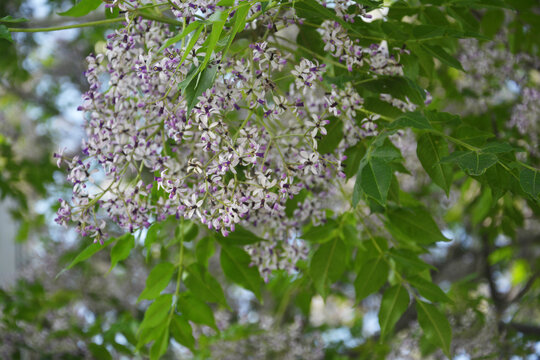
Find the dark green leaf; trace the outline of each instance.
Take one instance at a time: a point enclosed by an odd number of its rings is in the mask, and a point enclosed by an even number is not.
[[[425,51],[433,56],[439,60],[444,64],[462,71],[464,71],[463,67],[459,61],[449,54],[441,47],[437,45],[433,45],[421,44],[421,46]]]
[[[413,208],[400,208],[392,210],[387,213],[388,220],[387,227],[398,239],[415,244],[429,245],[439,241],[449,241],[441,233],[437,225],[427,210],[421,207],[415,207]]]
[[[326,297],[328,290],[328,286],[339,279],[345,270],[347,263],[347,248],[341,239],[336,236],[333,240],[321,245],[314,254],[310,266],[310,274],[313,280],[316,290],[324,297]]]
[[[57,275],[57,277],[62,273],[67,270],[71,269],[72,267],[78,263],[88,259],[89,258],[99,251],[105,248],[117,239],[113,238],[110,238],[110,239],[103,243],[103,245],[97,242],[90,245],[86,248],[78,255],[75,258],[70,264]]]
[[[198,76],[191,80],[191,81],[185,90],[184,96],[187,102],[187,110],[190,114],[192,110],[198,102],[198,97],[202,95],[202,93],[213,85],[217,71],[217,66],[209,66],[200,72]]]
[[[538,170],[533,170],[525,168],[520,171],[520,183],[522,188],[525,192],[533,197],[533,198],[538,199],[540,192],[540,174]]]
[[[442,158],[448,156],[448,145],[442,137],[436,136],[428,133],[424,133],[419,137],[417,145],[417,155],[419,160],[423,167],[434,183],[443,189],[448,196],[452,180],[452,166],[448,164],[440,162]]]
[[[362,189],[367,195],[372,197],[383,205],[386,204],[386,201],[392,178],[392,169],[385,161],[378,158],[371,158],[363,168],[360,175],[361,187]]]
[[[186,287],[191,290],[192,293],[199,298],[209,302],[216,302],[226,307],[228,306],[221,286],[217,280],[209,273],[203,265],[195,263],[186,268],[189,274],[185,281]]]
[[[428,341],[435,345],[439,346],[448,357],[450,357],[450,346],[452,335],[451,327],[446,317],[434,306],[428,303],[421,301],[417,301],[416,306],[418,317],[418,321]]]
[[[354,284],[356,292],[356,302],[360,301],[372,293],[376,292],[383,286],[387,279],[389,271],[389,268],[382,255],[374,259],[369,260],[363,265],[358,273]]]
[[[243,246],[252,244],[260,242],[264,240],[254,234],[250,231],[241,226],[237,225],[235,227],[235,231],[231,232],[227,237],[223,237],[220,233],[216,235],[219,241],[225,244],[232,245],[238,245]]]
[[[416,129],[432,129],[432,127],[429,123],[425,116],[421,112],[415,111],[417,112],[410,112],[403,115],[394,121],[389,125],[389,129],[394,129],[410,127]]]
[[[408,280],[411,285],[418,290],[421,295],[427,299],[434,302],[443,302],[452,303],[452,301],[437,285],[432,282],[425,279],[419,276],[416,276],[409,279]]]
[[[313,226],[306,232],[300,237],[303,239],[311,242],[318,243],[323,243],[329,241],[335,235],[335,231],[338,226],[337,222],[330,219],[325,224],[318,226]]]
[[[243,249],[232,246],[227,246],[222,243],[220,259],[224,273],[230,280],[251,291],[255,294],[257,298],[261,299],[261,290],[262,280],[256,267],[250,266],[251,262],[251,258]]]
[[[10,31],[8,29],[5,25],[0,25],[0,39],[4,39],[10,42],[13,42]]]
[[[212,309],[204,302],[196,298],[189,293],[185,293],[179,297],[177,306],[178,310],[182,312],[187,319],[200,324],[206,325],[211,327],[217,331],[218,329],[215,323],[214,315]]]
[[[318,143],[318,149],[319,153],[324,154],[332,153],[336,149],[343,137],[342,129],[343,125],[342,121],[338,118],[334,117],[329,118],[330,123],[326,127],[327,133]]]

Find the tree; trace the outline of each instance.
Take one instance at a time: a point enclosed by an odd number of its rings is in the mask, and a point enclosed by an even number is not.
[[[0,19],[2,46],[12,41],[12,34],[98,26],[110,26],[106,45],[87,57],[86,77],[89,84],[78,109],[84,113],[86,137],[79,154],[54,153],[56,164],[65,171],[73,192],[60,201],[55,222],[76,229],[85,245],[58,276],[65,277],[83,264],[91,268],[109,253],[108,272],[148,268],[144,289],[125,296],[138,304],[117,302],[115,320],[108,324],[96,323],[91,332],[82,323],[59,337],[78,338],[85,348],[65,352],[101,358],[122,353],[157,359],[175,351],[170,344],[180,344],[196,358],[401,358],[400,351],[438,358],[463,353],[478,358],[533,354],[540,327],[532,320],[538,313],[538,270],[537,247],[540,186],[538,140],[539,89],[538,64],[538,4],[533,1],[430,0],[412,1],[202,1],[192,2],[113,2],[105,5],[107,18],[37,29],[30,21],[7,16]],[[34,284],[15,293],[2,293],[5,331],[21,332],[20,320],[27,320],[20,296],[40,301],[44,288]],[[348,321],[312,320],[320,300],[357,310]],[[91,16],[102,2],[83,0],[59,15],[73,17]],[[378,329],[362,333],[362,315],[377,312]],[[344,323],[350,336],[343,341],[322,340]],[[237,287],[245,289],[242,302],[261,323],[255,326],[238,304]],[[66,302],[49,301],[45,307],[68,307]],[[8,181],[1,194],[16,194]]]

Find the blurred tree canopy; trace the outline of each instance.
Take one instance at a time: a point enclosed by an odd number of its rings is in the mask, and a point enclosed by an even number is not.
[[[15,285],[0,290],[0,357],[8,359],[106,358],[267,359],[534,359],[540,356],[540,70],[540,4],[537,0],[255,1],[137,2],[84,0],[36,2],[9,0],[0,4],[0,197],[16,201],[11,210],[19,229],[16,241],[25,244],[25,262]],[[187,177],[197,177],[209,167],[192,163],[191,156],[204,148],[183,132],[216,136],[211,130],[218,128],[232,154],[250,126],[258,129],[244,141],[268,141],[253,157],[262,170],[250,171],[251,162],[237,162],[217,180],[206,174],[176,193],[166,184],[167,171],[147,165],[151,153],[128,159],[125,171],[110,179],[102,172],[90,183],[89,202],[77,208],[78,184],[72,177],[79,163],[89,176],[97,166],[88,139],[112,103],[101,114],[96,99],[131,75],[135,90],[125,86],[125,108],[110,115],[137,127],[131,137],[111,139],[131,148],[160,139],[152,155],[164,162],[174,160]],[[213,181],[227,192],[257,181],[242,197],[256,197],[256,190],[277,198],[280,192],[302,183],[297,192],[279,202],[246,211],[232,228],[208,225],[219,210],[235,216],[216,190],[194,190]],[[131,200],[143,199],[153,213],[142,226],[134,226],[135,211],[112,215],[106,202],[115,197],[115,182],[133,190]],[[200,113],[214,104],[208,99],[231,81],[246,81],[252,74],[252,84],[238,92],[237,106],[202,120]],[[174,137],[171,117],[162,114],[168,106],[184,109],[184,124],[196,124]],[[210,163],[227,150],[211,150],[199,161]],[[143,54],[129,59],[121,71],[118,58],[131,51]],[[177,213],[158,210],[180,197]],[[92,215],[97,225],[87,228],[78,213]],[[64,229],[53,222],[62,215],[72,221]],[[284,237],[276,221],[293,229]],[[290,114],[302,124],[291,127],[286,121]],[[95,69],[98,87],[86,81]],[[109,237],[89,237],[106,230]]]

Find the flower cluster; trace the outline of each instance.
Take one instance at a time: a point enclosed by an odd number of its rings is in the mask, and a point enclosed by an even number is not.
[[[172,35],[165,25],[142,19],[133,19],[124,27],[109,36],[105,53],[89,56],[86,74],[90,87],[79,109],[85,113],[87,138],[83,145],[83,156],[69,159],[57,153],[58,163],[68,165],[68,179],[73,185],[72,203],[62,200],[57,223],[77,222],[80,234],[100,240],[106,236],[106,221],[112,221],[123,229],[133,232],[172,216],[193,219],[226,237],[239,223],[250,228],[270,241],[248,247],[253,260],[267,279],[273,269],[294,270],[296,261],[306,256],[307,248],[301,240],[301,229],[307,223],[319,224],[326,221],[326,208],[339,205],[344,177],[345,151],[367,136],[376,134],[377,118],[363,109],[363,100],[350,83],[342,87],[329,87],[322,82],[327,67],[315,58],[293,61],[294,56],[277,41],[272,43],[265,37],[234,55],[212,54],[206,68],[198,76],[193,73],[205,58],[204,37],[196,39],[193,48],[186,54],[187,40],[161,51],[157,51]],[[355,52],[368,55],[370,68],[366,73],[370,76],[399,72],[400,66],[379,44],[365,50],[352,44],[342,33],[334,33],[341,43],[334,42],[333,53],[347,63],[361,65],[362,57]],[[319,144],[333,127],[342,129],[343,136],[330,152],[319,152]],[[203,1],[195,11],[188,3],[175,4],[185,17],[216,10],[213,1]],[[197,92],[196,83],[204,76],[212,76],[213,84]],[[272,20],[287,24],[294,15],[276,13]],[[309,193],[301,202],[291,200],[302,191]]]

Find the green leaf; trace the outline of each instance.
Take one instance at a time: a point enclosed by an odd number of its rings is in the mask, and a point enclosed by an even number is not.
[[[399,319],[408,307],[409,301],[409,296],[407,290],[400,284],[391,287],[384,292],[381,302],[379,314],[379,322],[381,330],[381,338],[385,338],[386,335],[390,333]]]
[[[8,29],[5,25],[0,25],[0,39],[4,39],[10,42],[13,42],[10,31]]]
[[[387,215],[388,220],[387,227],[393,235],[402,240],[417,244],[428,245],[440,241],[448,241],[448,239],[443,236],[431,215],[424,207],[415,207],[413,208],[400,208],[394,209],[388,212]]]
[[[202,27],[204,25],[199,21],[195,21],[186,26],[182,32],[171,38],[166,41],[160,48],[157,52],[160,53],[170,46],[175,44],[192,32]],[[189,49],[188,54],[189,52],[192,49]]]
[[[422,49],[431,55],[439,60],[444,64],[462,71],[465,71],[462,66],[460,62],[455,58],[449,54],[441,47],[437,45],[433,45],[421,44]]]
[[[325,298],[328,293],[328,288],[331,284],[339,279],[345,271],[347,264],[347,248],[343,242],[339,237],[335,237],[333,240],[321,245],[313,255],[310,266],[310,275],[318,292]]]
[[[199,71],[204,71],[209,61],[220,38],[221,33],[223,29],[228,15],[228,11],[220,12],[218,11],[212,15],[218,18],[213,22],[212,29],[210,33],[205,42],[206,45],[205,50],[205,57],[199,68]]]
[[[224,273],[231,281],[253,292],[260,301],[261,299],[261,290],[262,280],[256,267],[250,266],[251,262],[251,258],[243,249],[232,246],[227,246],[222,243],[220,259]]]
[[[354,284],[356,292],[356,302],[360,301],[372,293],[376,292],[383,286],[387,279],[389,271],[389,267],[381,254],[380,256],[374,259],[371,259],[363,265],[358,273]]]
[[[147,278],[145,288],[139,297],[137,301],[145,299],[150,300],[155,298],[166,288],[170,281],[175,270],[175,267],[172,263],[164,262],[160,263],[153,268]]]
[[[100,6],[102,2],[101,0],[82,0],[75,5],[67,11],[57,14],[61,16],[80,17],[86,15]]]
[[[457,158],[458,165],[468,174],[472,176],[479,176],[483,174],[487,169],[497,163],[498,159],[496,155],[492,154],[485,154],[474,151],[470,151]]]
[[[482,147],[480,151],[483,153],[488,153],[497,154],[513,152],[518,150],[508,143],[502,142],[490,142],[488,143]]]
[[[145,313],[143,320],[138,330],[140,335],[144,329],[151,329],[156,327],[161,324],[163,324],[167,317],[171,307],[172,303],[172,294],[163,294],[156,299],[148,308]]]
[[[360,141],[354,146],[349,148],[345,151],[345,155],[347,158],[343,163],[345,173],[348,179],[354,176],[358,171],[360,163],[366,152],[366,147],[364,142]]]
[[[193,351],[195,347],[195,340],[193,336],[192,328],[188,321],[183,318],[177,314],[174,314],[172,318],[170,323],[169,330],[174,339],[180,344],[188,348]]]
[[[420,258],[417,254],[410,250],[403,249],[392,248],[389,252],[390,257],[395,261],[397,265],[400,265],[402,269],[408,273],[417,273],[428,269],[435,270],[437,269],[428,264]]]
[[[179,297],[177,306],[178,310],[182,312],[187,319],[197,323],[209,326],[218,331],[218,329],[215,323],[214,315],[212,309],[204,302],[196,298],[189,293],[185,293]]]
[[[97,242],[90,245],[77,255],[73,261],[64,269],[55,277],[57,277],[65,271],[70,269],[78,263],[88,259],[96,253],[105,248],[117,239],[111,238],[102,244]]]
[[[238,7],[235,14],[234,19],[234,24],[232,29],[228,37],[227,43],[225,47],[222,52],[222,59],[225,57],[237,33],[242,31],[245,28],[246,20],[250,8],[250,4],[243,4]]]
[[[372,197],[383,205],[386,204],[386,201],[392,178],[392,169],[385,161],[378,158],[371,158],[363,168],[360,175],[361,187],[362,189],[367,195]]]
[[[540,194],[540,175],[538,170],[532,170],[527,168],[523,168],[520,172],[520,176],[519,177],[521,186],[524,191],[535,199],[538,199]]]
[[[343,130],[342,132],[343,125],[342,121],[338,118],[334,117],[329,118],[330,123],[326,126],[327,134],[318,142],[318,146],[317,150],[322,154],[326,154],[331,153],[336,149],[343,137]]]
[[[448,145],[442,137],[433,135],[428,133],[424,133],[419,137],[417,145],[417,155],[420,162],[428,175],[429,175],[433,182],[444,190],[448,196],[453,177],[451,165],[439,162],[448,155]]]
[[[185,281],[186,286],[197,297],[206,301],[218,303],[226,307],[228,307],[223,290],[219,283],[206,269],[203,265],[195,263],[187,267],[187,271],[189,274]]]
[[[25,18],[13,18],[13,17],[9,15],[1,18],[0,19],[0,23],[7,23],[12,24],[17,23],[26,22],[29,20]]]
[[[425,91],[410,79],[402,77],[386,76],[380,76],[373,79],[367,79],[354,87],[362,93],[363,88],[375,94],[386,93],[401,100],[406,101],[407,98],[419,105],[423,105],[425,98],[426,98]]]
[[[416,129],[432,129],[431,125],[424,115],[420,112],[416,111],[417,112],[412,112],[406,113],[394,121],[389,125],[389,129],[394,129],[410,127]]]
[[[214,240],[211,236],[206,236],[198,241],[195,250],[195,254],[198,262],[204,266],[208,268],[208,262],[215,252]]]
[[[315,243],[323,243],[328,241],[335,235],[335,231],[338,226],[337,222],[331,219],[324,224],[320,226],[313,226],[300,237],[303,239]]]
[[[409,278],[408,281],[413,287],[417,289],[420,294],[425,298],[431,301],[436,302],[441,302],[452,303],[452,301],[437,285],[432,282],[425,279],[419,276],[414,276],[416,277]]]
[[[112,356],[104,345],[99,345],[95,343],[91,343],[88,345],[88,349],[92,355],[93,358],[98,359],[108,360],[112,360]]]
[[[128,257],[131,250],[134,247],[135,243],[133,234],[127,233],[120,237],[111,250],[111,265],[108,272],[109,272],[116,266],[119,261],[123,261]]]
[[[169,327],[164,327],[159,333],[159,334],[152,345],[150,349],[150,360],[158,360],[161,356],[165,354],[167,350],[169,342]]]
[[[421,301],[417,301],[416,306],[419,323],[428,341],[433,344],[439,346],[448,357],[450,357],[450,348],[452,333],[450,325],[446,317],[434,306],[428,303]]]
[[[244,246],[260,242],[265,240],[259,237],[243,227],[235,224],[235,231],[231,232],[227,237],[225,237],[218,233],[216,235],[219,241],[225,244]]]
[[[198,97],[202,95],[202,93],[213,85],[216,76],[217,70],[217,66],[208,66],[198,75],[197,80],[193,79],[186,88],[185,91],[184,96],[187,102],[187,111],[189,115],[192,110],[198,102]]]

